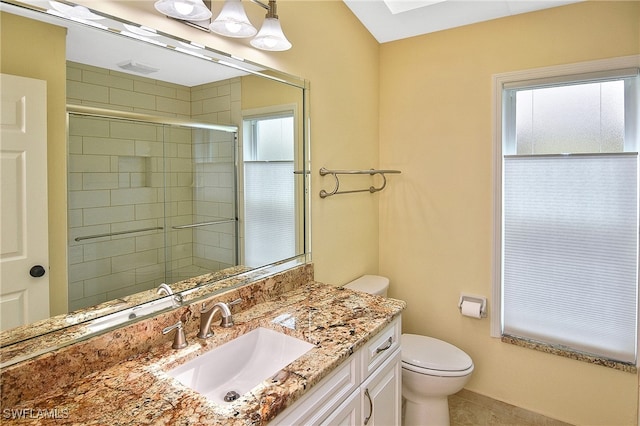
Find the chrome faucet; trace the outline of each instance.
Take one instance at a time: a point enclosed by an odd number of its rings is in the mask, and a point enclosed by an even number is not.
[[[162,295],[173,295],[173,292],[171,288],[165,283],[161,283],[158,287],[157,290],[157,294]]]
[[[217,311],[221,311],[222,318],[220,326],[227,328],[233,326],[234,324],[231,312],[229,307],[243,301],[239,298],[229,303],[219,302],[213,303],[208,308],[205,302],[202,304],[200,320],[200,330],[196,337],[203,338],[207,338],[213,336],[213,332],[210,330],[213,317]]]
[[[160,295],[171,295],[173,296],[172,301],[173,306],[180,306],[183,301],[182,295],[178,293],[179,294],[174,294],[173,290],[165,283],[161,283],[157,288],[157,294]]]

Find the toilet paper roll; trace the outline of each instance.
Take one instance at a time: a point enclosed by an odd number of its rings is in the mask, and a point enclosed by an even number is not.
[[[462,302],[461,311],[462,315],[479,319],[481,318],[481,309],[482,303],[466,300]]]

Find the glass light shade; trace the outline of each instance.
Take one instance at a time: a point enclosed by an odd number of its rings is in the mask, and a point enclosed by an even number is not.
[[[254,39],[250,42],[252,46],[262,50],[275,51],[282,51],[290,49],[292,45],[283,33],[279,20],[276,18],[271,18],[267,17],[264,22],[259,32]]]
[[[205,5],[202,0],[158,0],[154,5],[158,11],[170,17],[183,20],[198,21],[209,19],[212,15],[211,11]]]
[[[253,36],[258,32],[249,20],[245,12],[240,0],[226,0],[222,9],[218,17],[210,24],[209,28],[214,32],[223,36],[240,38]]]
[[[103,17],[90,12],[88,8],[80,5],[71,6],[55,1],[50,1],[49,3],[53,8],[64,16],[72,19],[83,20],[95,20],[104,19]]]

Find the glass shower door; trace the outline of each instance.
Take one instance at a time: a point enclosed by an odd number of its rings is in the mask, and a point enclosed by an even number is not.
[[[69,311],[76,310],[153,288],[165,280],[164,251],[164,179],[163,172],[165,152],[162,125],[147,122],[73,114],[69,114],[68,205]]]
[[[131,119],[86,115],[70,113],[69,120],[68,204],[69,266],[69,310],[73,311],[154,288],[163,283],[171,283],[236,265],[237,261],[235,132],[231,130],[216,130],[187,125],[174,125]]]
[[[167,246],[166,251],[167,282],[175,282],[237,265],[236,155],[235,144],[236,133],[218,130],[196,128],[165,127],[166,146],[175,147],[177,156],[165,158],[166,178],[167,182],[165,196]]]

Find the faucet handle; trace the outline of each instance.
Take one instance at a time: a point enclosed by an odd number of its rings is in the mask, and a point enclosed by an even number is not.
[[[163,334],[167,334],[176,328],[176,334],[175,332],[174,340],[172,346],[173,349],[180,349],[186,347],[188,343],[187,342],[185,334],[183,327],[183,323],[179,320],[177,323],[171,326],[164,328],[162,331]]]
[[[232,315],[224,316],[224,314],[221,320],[220,326],[226,328],[232,327],[234,325],[234,321]],[[227,307],[232,307],[230,306],[236,305],[242,302],[244,300],[241,298],[239,298],[227,303]]]

